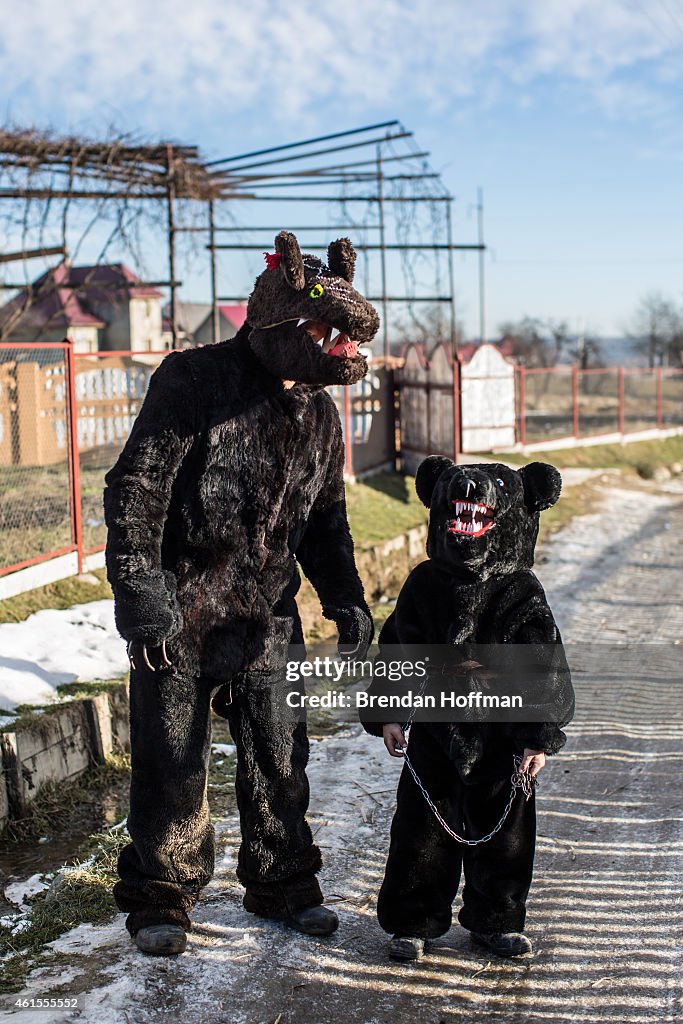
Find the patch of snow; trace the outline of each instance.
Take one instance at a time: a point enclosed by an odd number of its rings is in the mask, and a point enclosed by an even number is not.
[[[124,926],[125,914],[117,914],[113,921],[95,925],[88,923],[80,924],[49,944],[48,948],[63,954],[80,954],[93,951],[105,945],[114,949],[118,955],[130,945],[130,938]]]
[[[0,926],[9,930],[12,935],[18,935],[27,930],[31,925],[30,916],[25,911],[15,916],[7,916],[0,918]]]
[[[218,743],[211,743],[212,753],[226,757],[234,755],[236,752],[236,746],[232,744]]]
[[[6,885],[4,889],[4,896],[11,902],[19,906],[24,905],[26,899],[34,895],[48,887],[41,874],[37,873],[22,881],[12,882]]]
[[[62,610],[47,609],[36,613],[23,622],[0,624],[0,706],[11,711],[19,704],[43,704],[56,700],[56,686],[68,683],[112,678],[124,674],[128,668],[125,644],[118,634],[114,623],[114,605],[112,600],[100,600]]]

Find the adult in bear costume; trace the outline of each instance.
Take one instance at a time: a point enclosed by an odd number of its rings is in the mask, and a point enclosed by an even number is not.
[[[542,704],[551,706],[553,720],[526,723],[481,721],[413,723],[407,749],[409,759],[444,820],[469,839],[485,837],[501,817],[508,801],[515,754],[536,773],[548,755],[558,752],[567,740],[561,727],[573,716],[574,696],[560,636],[542,588],[532,569],[541,511],[556,503],[561,490],[561,475],[551,466],[535,462],[517,471],[499,464],[457,466],[448,458],[431,456],[420,465],[416,478],[417,495],[430,510],[427,550],[429,558],[411,571],[379,636],[380,652],[408,645],[457,645],[465,660],[472,645],[526,644],[526,657],[542,669]],[[526,900],[532,876],[535,841],[535,803],[517,795],[503,827],[490,841],[476,846],[460,845],[440,824],[405,764],[399,784],[386,871],[378,902],[378,921],[393,936],[389,954],[398,959],[418,959],[427,940],[444,934],[451,926],[452,906],[464,868],[465,882],[459,920],[477,941],[503,957],[528,952],[532,947],[523,932]],[[404,738],[401,724],[370,722],[365,715],[364,726],[369,733],[384,736],[389,753],[401,757]],[[379,694],[384,685],[376,678],[369,690]],[[488,649],[476,646],[475,657]]]
[[[140,949],[160,955],[182,951],[190,924],[188,914],[214,870],[214,843],[206,796],[207,765],[210,752],[210,705],[228,719],[237,750],[236,788],[242,833],[237,873],[246,890],[243,903],[250,912],[283,920],[303,932],[326,935],[337,926],[336,916],[324,907],[317,877],[322,860],[305,818],[309,794],[305,769],[309,753],[305,724],[280,721],[274,714],[269,692],[285,644],[304,642],[295,597],[300,583],[297,562],[319,594],[324,615],[337,624],[342,651],[364,653],[373,636],[372,622],[356,567],[345,507],[341,424],[325,385],[355,383],[368,369],[357,343],[370,342],[380,326],[376,310],[352,285],[356,252],[346,238],[329,245],[328,264],[300,251],[295,235],[282,231],[249,300],[245,326],[228,342],[168,355],[155,373],[124,450],[106,478],[107,572],[114,591],[117,628],[130,645],[132,772],[128,844],[119,859],[115,898]]]

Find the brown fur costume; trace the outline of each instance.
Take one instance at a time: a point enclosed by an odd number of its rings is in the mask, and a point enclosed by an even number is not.
[[[259,913],[283,916],[323,900],[315,875],[321,860],[305,819],[309,791],[305,773],[308,751],[305,726],[277,721],[269,699],[269,685],[282,645],[303,639],[295,600],[301,567],[317,590],[325,615],[337,624],[341,641],[364,650],[372,638],[372,624],[355,564],[344,499],[342,434],[337,409],[323,385],[357,380],[367,371],[364,357],[325,354],[298,323],[301,318],[322,321],[358,341],[370,342],[379,324],[375,310],[352,286],[354,252],[347,239],[330,245],[330,267],[301,252],[294,236],[283,231],[250,299],[245,325],[230,342],[169,355],[153,376],[147,396],[122,454],[106,478],[107,566],[116,601],[116,620],[122,636],[133,643],[135,666],[131,674],[131,725],[133,770],[129,827],[132,843],[121,853],[116,898],[132,933],[144,925],[169,921],[189,927],[188,913],[213,871],[213,833],[206,801],[206,775],[210,746],[209,703],[229,717],[237,749],[237,791],[243,838],[237,873],[246,887],[245,906]],[[172,667],[163,667],[162,640]],[[283,378],[300,382],[286,391]]]

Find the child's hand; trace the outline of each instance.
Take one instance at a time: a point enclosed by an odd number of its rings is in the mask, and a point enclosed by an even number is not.
[[[384,743],[390,755],[395,757],[399,757],[403,756],[403,749],[406,745],[406,738],[399,723],[390,723],[383,726],[383,737]]]
[[[546,764],[546,754],[541,751],[535,751],[525,747],[522,761],[519,769],[521,773],[528,770],[531,776],[535,777]]]

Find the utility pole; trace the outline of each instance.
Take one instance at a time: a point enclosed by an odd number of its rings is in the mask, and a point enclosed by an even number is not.
[[[453,242],[452,207],[452,199],[446,206],[447,244],[448,242],[448,268],[450,300],[450,341],[451,351],[455,356],[458,346],[455,296]]]
[[[209,201],[209,236],[211,289],[212,309],[212,340],[213,344],[217,344],[220,339],[220,329],[217,290],[216,242],[215,239],[215,219],[214,202],[213,199]]]
[[[479,324],[480,341],[483,345],[486,339],[485,306],[485,260],[484,237],[484,214],[483,189],[479,185],[477,193],[477,218],[479,253]]]

